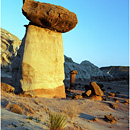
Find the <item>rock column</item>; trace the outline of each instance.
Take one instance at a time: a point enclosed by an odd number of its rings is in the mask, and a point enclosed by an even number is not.
[[[36,96],[43,97],[53,98],[54,97],[66,98],[65,89],[65,87],[63,81],[65,77],[64,74],[64,60],[63,47],[62,32],[66,32],[72,29],[76,26],[77,22],[77,18],[75,14],[62,7],[49,4],[45,3],[42,3],[34,1],[27,1],[29,0],[25,1],[22,9],[23,13],[26,17],[28,19],[31,21],[27,27],[25,38],[25,45],[22,63],[21,65],[22,71],[22,79],[20,80],[23,91],[28,92],[34,92]]]
[[[75,80],[76,74],[79,72],[76,70],[74,70],[70,72],[71,76],[70,74],[70,88],[73,88],[75,85]]]
[[[51,30],[35,26],[36,25],[29,25],[27,29],[27,34],[25,40],[25,45],[23,58],[22,65],[22,78],[21,83],[23,91],[29,91],[33,90],[37,96],[44,97],[52,97],[56,96],[65,97],[65,94],[63,81],[65,77],[64,76],[64,62],[63,45],[62,34],[58,32],[51,31]]]

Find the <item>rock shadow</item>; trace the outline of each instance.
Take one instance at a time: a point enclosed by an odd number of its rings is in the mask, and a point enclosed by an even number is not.
[[[89,114],[80,113],[79,118],[81,118],[89,120],[94,120],[95,116],[87,115]]]

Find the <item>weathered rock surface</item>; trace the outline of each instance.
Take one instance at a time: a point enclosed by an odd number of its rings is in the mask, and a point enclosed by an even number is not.
[[[65,71],[65,78],[68,79],[70,78],[70,71],[75,70],[79,71],[78,72],[77,76],[76,74],[76,79],[85,80],[90,80],[94,78],[104,79],[104,78],[108,76],[108,77],[110,76],[104,73],[96,66],[90,62],[86,60],[86,61],[81,62],[80,64],[73,62],[74,61],[70,58],[66,56],[65,57],[65,61],[64,65]]]
[[[97,100],[98,101],[102,101],[102,97],[100,96],[94,95],[90,97],[90,99],[96,101]]]
[[[8,92],[14,92],[15,88],[8,84],[4,83],[1,82],[1,90]]]
[[[12,112],[19,114],[22,114],[22,110],[20,106],[17,104],[9,104],[8,108],[9,107],[8,109]]]
[[[112,75],[113,79],[111,80],[129,80],[129,67],[127,66],[111,66],[107,67],[102,67],[100,68],[104,73]]]
[[[33,90],[37,96],[44,97],[48,97],[61,96],[62,98],[66,98],[64,85],[63,81],[65,76],[64,75],[64,64],[63,45],[62,34],[57,32],[56,32],[33,25],[29,25],[24,39],[22,43],[23,47],[25,43],[23,58],[21,65],[20,67],[19,65],[19,71],[14,76],[15,81],[21,81],[13,86],[19,86],[19,83],[20,83],[23,90],[24,91],[31,91]]]
[[[98,85],[97,86],[96,82],[91,82],[90,84],[90,88],[92,91],[92,93],[93,95],[102,96],[104,95],[102,91]]]
[[[17,55],[17,52],[21,44],[21,40],[20,39],[9,32],[1,28],[1,75],[2,79],[1,80],[7,83],[12,83],[12,66],[11,68],[12,63]]]
[[[112,124],[116,123],[117,121],[117,120],[112,114],[108,115],[106,115],[108,114],[104,115],[106,121]]]
[[[56,30],[57,31],[63,33],[67,32],[73,29],[76,25],[78,21],[77,18],[76,14],[75,14],[64,8],[60,6],[53,5],[48,3],[42,3],[34,1],[25,1],[23,6],[22,9],[24,16],[34,24],[40,26],[44,28],[47,28],[54,31]]]

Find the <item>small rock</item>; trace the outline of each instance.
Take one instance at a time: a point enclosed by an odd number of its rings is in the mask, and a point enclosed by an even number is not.
[[[85,92],[86,96],[89,97],[91,95],[92,91],[90,90],[89,90]]]
[[[109,93],[110,96],[115,97],[115,93]]]
[[[112,103],[110,105],[111,108],[116,109],[118,106],[116,104]]]
[[[102,100],[105,101],[106,101],[106,97],[102,97]]]
[[[124,101],[124,104],[129,104],[129,99],[128,99]]]
[[[16,104],[14,104],[10,105],[10,108],[9,108],[11,112],[17,113],[18,114],[22,114],[22,110],[20,106]]]
[[[118,99],[114,99],[115,102],[118,103],[119,103],[119,100]]]
[[[70,92],[71,91],[68,87],[66,90],[66,92]]]
[[[102,90],[100,88],[96,83],[97,82],[92,82],[90,83],[90,87],[92,91],[92,93],[93,95],[102,96],[104,95]]]
[[[104,115],[106,121],[112,124],[113,124],[117,122],[117,120],[115,117],[114,118],[112,114],[108,115],[106,115],[108,114]]]
[[[84,98],[80,95],[73,95],[72,99],[81,99]]]
[[[96,122],[98,121],[98,118],[96,116],[93,121]]]
[[[1,90],[8,92],[14,92],[15,88],[8,84],[1,82]]]
[[[102,98],[103,97],[94,95],[90,97],[90,99],[96,101],[94,100],[102,101]]]

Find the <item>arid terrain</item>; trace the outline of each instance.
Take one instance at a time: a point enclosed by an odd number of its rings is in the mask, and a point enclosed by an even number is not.
[[[51,99],[35,97],[30,97],[26,95],[16,95],[13,93],[8,93],[4,91],[1,91],[1,105],[2,103],[1,116],[2,130],[48,130],[49,128],[49,120],[48,116],[50,112],[55,112],[60,113],[66,116],[67,116],[68,121],[66,126],[65,127],[66,130],[110,130],[108,129],[117,130],[128,130],[129,128],[129,104],[128,100],[129,96],[129,91],[128,84],[126,84],[126,81],[112,81],[110,82],[103,82],[104,87],[102,89],[104,93],[103,99],[102,101],[98,101],[92,100],[88,98],[74,99],[72,99],[73,95],[80,94],[84,93],[84,86],[85,82],[81,82],[77,83],[76,88],[67,92],[67,98],[65,99],[59,99],[57,98]],[[108,115],[112,114],[116,119],[118,121],[112,122],[108,122],[105,118],[106,113]],[[15,111],[11,113],[11,106],[12,104],[16,104],[20,106],[20,110]],[[20,113],[21,114],[16,114],[16,113]],[[110,94],[113,93],[115,94]]]

